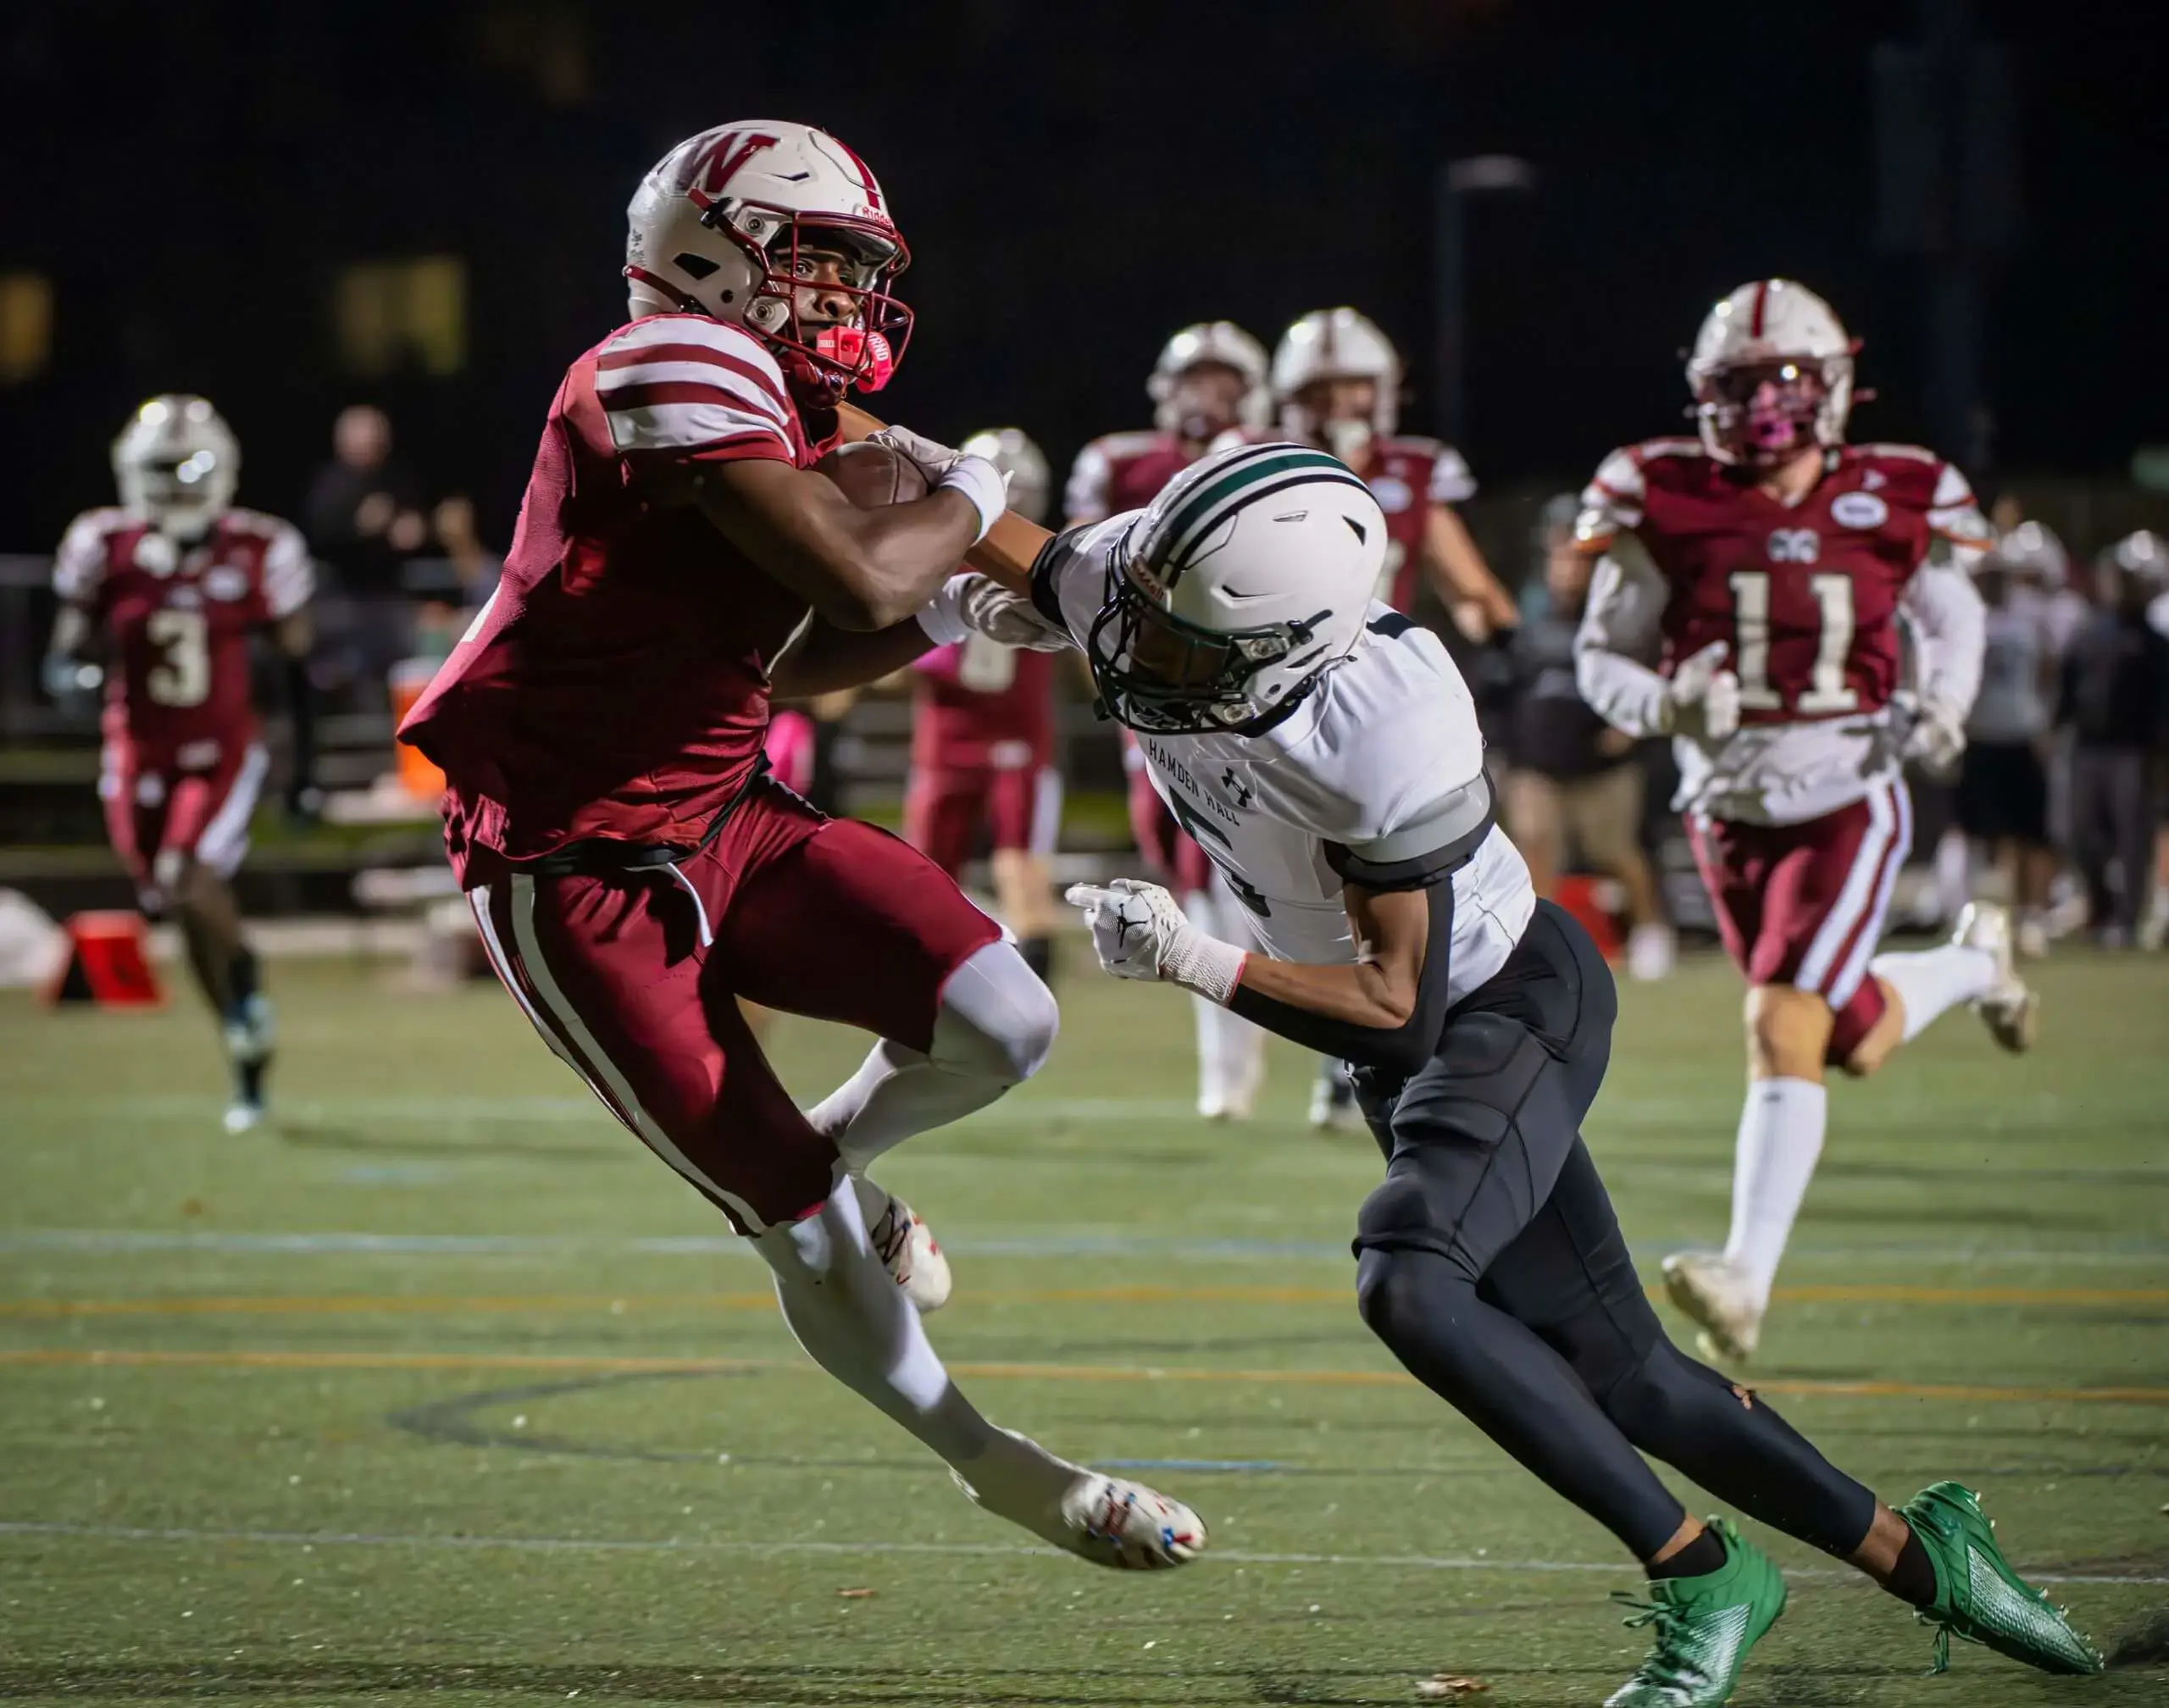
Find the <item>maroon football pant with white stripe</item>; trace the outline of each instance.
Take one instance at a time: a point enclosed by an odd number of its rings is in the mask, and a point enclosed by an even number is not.
[[[469,892],[485,944],[502,979],[546,1040],[624,1124],[747,1233],[807,1214],[829,1198],[841,1169],[834,1145],[810,1126],[765,1059],[742,1016],[737,1000],[857,1027],[920,1051],[929,1049],[944,983],[962,962],[1001,933],[931,862],[896,837],[858,821],[827,819],[783,787],[764,779],[743,799],[713,844],[679,864],[597,874],[513,876]]]
[[[1815,819],[1789,825],[1767,825],[1690,816],[1687,824],[1696,861],[1726,950],[1753,985],[1785,984],[1824,996],[1836,1017],[1828,1055],[1843,1062],[1867,1034],[1887,1006],[1880,986],[1867,970],[1885,925],[1895,878],[1910,850],[1912,818],[1909,793],[1901,779],[1880,781],[1863,799]]]

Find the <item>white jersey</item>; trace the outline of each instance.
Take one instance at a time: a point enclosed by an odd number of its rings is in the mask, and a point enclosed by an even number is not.
[[[1484,746],[1469,690],[1436,636],[1382,604],[1373,604],[1365,636],[1351,657],[1329,669],[1290,715],[1257,735],[1140,735],[1148,776],[1171,812],[1218,866],[1248,909],[1260,945],[1276,958],[1309,963],[1349,963],[1357,958],[1338,877],[1326,857],[1329,844],[1384,858],[1406,857],[1393,840],[1464,797],[1483,771]],[[1451,879],[1454,903],[1448,1001],[1457,1001],[1498,973],[1529,923],[1535,900],[1526,864],[1507,835],[1495,826]],[[1107,595],[1109,553],[1133,518],[1127,514],[1072,531],[1041,562],[1053,585],[1038,590],[1043,610],[1051,594],[1073,639],[1082,648]]]
[[[2047,679],[2058,650],[2050,628],[2049,601],[2032,588],[2017,588],[2000,603],[1986,607],[1983,614],[1984,639],[1981,685],[1966,728],[1969,740],[1995,744],[2028,742],[2046,733],[2053,719]]]

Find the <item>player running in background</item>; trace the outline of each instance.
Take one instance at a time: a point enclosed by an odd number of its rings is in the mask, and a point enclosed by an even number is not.
[[[1140,732],[1156,786],[1185,813],[1251,905],[1263,948],[1251,951],[1200,933],[1160,887],[1132,880],[1074,888],[1103,968],[1118,977],[1173,983],[1308,1047],[1357,1062],[1386,1176],[1356,1215],[1357,1298],[1365,1320],[1409,1370],[1556,1492],[1611,1532],[1649,1571],[1652,1649],[1612,1708],[1707,1708],[1727,1700],[1749,1650],[1783,1611],[1787,1589],[1774,1565],[1728,1522],[1695,1519],[1642,1456],[1667,1463],[1753,1517],[1856,1567],[1939,1629],[1939,1665],[1953,1633],[2052,1672],[2098,1672],[2100,1656],[2003,1559],[1976,1496],[1953,1483],[1933,1483],[1898,1511],[1832,1465],[1765,1402],[1674,1349],[1646,1298],[1580,1128],[1606,1075],[1617,999],[1609,971],[1573,916],[1533,896],[1523,861],[1498,827],[1473,699],[1438,638],[1371,598],[1385,552],[1381,508],[1343,464],[1305,446],[1262,444],[1214,454],[1141,512],[1049,539],[1011,524],[973,560],[988,568],[1033,553],[1031,594],[961,600],[969,621],[1030,622],[1084,652],[1111,713]]]
[[[1176,332],[1162,349],[1146,385],[1155,408],[1153,430],[1107,435],[1088,444],[1076,460],[1065,492],[1065,515],[1073,527],[1144,506],[1225,434],[1262,430],[1271,416],[1268,356],[1262,346],[1240,326],[1225,320],[1192,324]],[[1153,789],[1133,733],[1122,731],[1129,819],[1140,853],[1150,873],[1173,890],[1198,928],[1232,940],[1242,941],[1248,927],[1240,901]],[[1197,1110],[1207,1120],[1246,1119],[1252,1112],[1266,1068],[1263,1034],[1219,1005],[1194,1003],[1198,1068]]]
[[[234,1087],[224,1120],[228,1132],[245,1132],[264,1119],[274,1020],[231,884],[247,850],[250,822],[269,767],[250,688],[251,633],[268,626],[283,657],[294,745],[286,805],[297,814],[313,811],[313,724],[307,673],[314,568],[300,532],[286,521],[234,506],[241,458],[235,435],[203,397],[169,394],[145,402],[112,447],[120,506],[85,512],[67,530],[52,572],[60,608],[46,657],[47,685],[58,692],[105,682],[100,789],[111,844],[129,871],[145,915],[177,923],[196,980],[220,1021]]]
[[[971,857],[983,830],[990,835],[992,884],[1001,915],[1017,936],[1024,961],[1042,980],[1049,979],[1055,909],[1049,861],[1059,828],[1063,784],[1056,760],[1055,658],[1049,654],[1008,647],[976,634],[927,653],[914,663],[912,757],[905,800],[905,836],[953,879]],[[1040,449],[1018,429],[1007,428],[967,438],[961,450],[990,460],[1007,478],[1008,509],[1034,522],[1045,520],[1051,496],[1048,466]]]
[[[1454,507],[1475,495],[1476,482],[1462,454],[1439,441],[1396,432],[1405,374],[1397,351],[1373,321],[1344,306],[1304,314],[1289,327],[1274,351],[1269,374],[1279,437],[1323,449],[1343,461],[1369,485],[1384,515],[1389,540],[1375,596],[1397,611],[1410,612],[1427,583],[1457,623],[1473,624],[1470,640],[1487,640],[1511,631],[1520,620],[1516,604],[1487,565]],[[1308,1118],[1315,1128],[1360,1130],[1363,1123],[1347,1073],[1340,1063],[1326,1058],[1314,1079]]]
[[[916,501],[861,509],[812,467],[836,433],[846,391],[884,384],[911,322],[889,287],[909,258],[879,183],[836,138],[793,122],[720,125],[672,149],[635,192],[627,251],[631,319],[570,364],[550,411],[500,588],[410,715],[402,732],[445,770],[447,844],[496,969],[541,1035],[618,1118],[726,1217],[771,1267],[785,1319],[812,1358],[945,1460],[981,1505],[1054,1544],[1106,1566],[1179,1565],[1203,1544],[1195,1516],[1140,1485],[1088,1472],[989,1422],[960,1394],[926,1338],[918,1313],[946,1295],[947,1268],[909,1208],[863,1178],[868,1164],[901,1140],[985,1106],[1040,1066],[1057,1027],[1053,999],[988,917],[907,843],[859,822],[827,818],[765,776],[760,759],[771,694],[800,696],[878,679],[967,630],[933,595],[1003,509],[1001,475],[987,460],[946,451],[921,466],[931,491]],[[848,1082],[802,1114],[764,1059],[740,1014],[737,998],[870,1031],[879,1041]]]
[[[1578,679],[1591,706],[1629,735],[1673,737],[1689,835],[1723,942],[1747,979],[1748,1091],[1737,1134],[1731,1228],[1722,1254],[1677,1253],[1664,1264],[1672,1298],[1729,1358],[1754,1352],[1779,1262],[1824,1143],[1827,1068],[1865,1075],[1954,1005],[1972,1003],[2002,1048],[2022,1051],[2034,1035],[2034,996],[2014,970],[2008,910],[1987,904],[1968,908],[1950,945],[1923,952],[1876,954],[1894,884],[1910,845],[1912,813],[1900,764],[1955,765],[1980,677],[1983,614],[1967,574],[1989,532],[1958,470],[1917,446],[1845,444],[1855,346],[1827,305],[1797,283],[1767,279],[1740,286],[1705,319],[1687,368],[1700,436],[1656,440],[1612,452],[1584,492],[1579,535],[1599,562],[1578,644]],[[1900,613],[1917,637],[1917,690],[1900,689]]]

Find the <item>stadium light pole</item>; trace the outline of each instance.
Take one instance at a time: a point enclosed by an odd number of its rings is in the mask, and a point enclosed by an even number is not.
[[[1447,161],[1438,169],[1434,177],[1434,230],[1436,324],[1434,353],[1434,375],[1440,430],[1448,441],[1460,443],[1466,430],[1466,312],[1467,244],[1464,203],[1470,196],[1497,192],[1532,192],[1538,186],[1538,171],[1531,163],[1513,155],[1492,154]]]

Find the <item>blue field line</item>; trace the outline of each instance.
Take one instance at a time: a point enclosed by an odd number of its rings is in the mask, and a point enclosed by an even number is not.
[[[198,1252],[230,1255],[441,1256],[619,1255],[755,1259],[749,1244],[732,1235],[652,1236],[610,1239],[546,1234],[396,1234],[361,1231],[284,1232],[26,1228],[0,1231],[0,1254],[58,1251],[105,1253]],[[1049,1230],[1046,1234],[943,1237],[947,1249],[963,1256],[1030,1258],[1140,1257],[1208,1262],[1350,1262],[1350,1248],[1343,1240],[1198,1239]],[[2136,1238],[1955,1246],[1922,1240],[1823,1246],[1806,1241],[1790,1248],[1792,1260],[1856,1261],[1890,1259],[2001,1267],[2032,1261],[2086,1267],[2150,1266],[2169,1261],[2169,1239]],[[1635,1255],[1652,1258],[1678,1248],[1677,1239],[1634,1242]]]
[[[0,1539],[58,1539],[172,1544],[214,1543],[307,1547],[401,1547],[461,1550],[500,1550],[544,1553],[716,1553],[751,1555],[1018,1556],[1068,1557],[1054,1549],[1020,1544],[920,1542],[571,1538],[408,1533],[296,1531],[202,1527],[143,1527],[59,1521],[0,1521]],[[1261,1551],[1215,1548],[1202,1556],[1201,1564],[1317,1566],[1416,1570],[1529,1573],[1600,1573],[1628,1578],[1633,1568],[1621,1561],[1578,1561],[1464,1556],[1383,1555]],[[2027,1572],[2033,1584],[2169,1585],[2169,1575],[2143,1574]],[[1861,1583],[1858,1573],[1831,1567],[1788,1568],[1787,1578]]]

